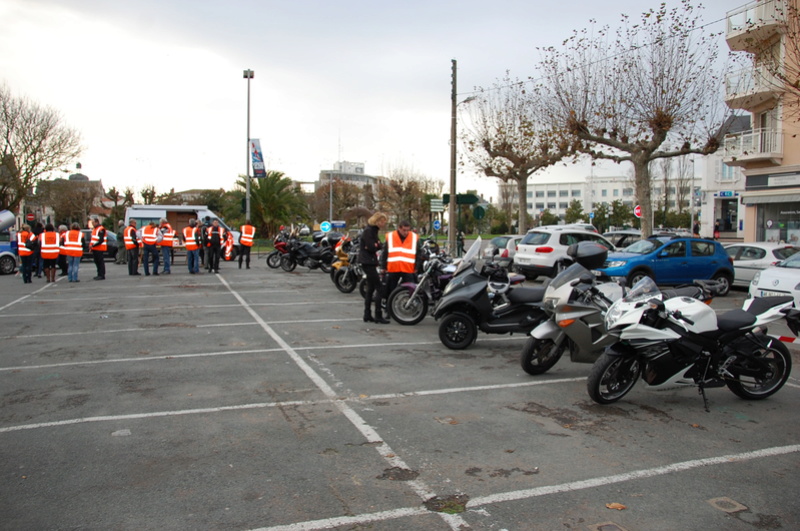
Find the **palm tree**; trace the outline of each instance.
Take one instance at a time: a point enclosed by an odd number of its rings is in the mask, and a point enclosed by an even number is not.
[[[251,179],[251,223],[258,228],[260,234],[267,236],[276,233],[281,225],[302,221],[308,218],[306,201],[301,189],[281,172],[277,171],[267,171],[265,178]],[[237,184],[242,190],[246,189],[245,177],[241,176]]]

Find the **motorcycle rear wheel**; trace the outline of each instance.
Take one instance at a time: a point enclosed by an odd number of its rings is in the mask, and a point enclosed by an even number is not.
[[[331,273],[333,269],[331,265],[332,264],[324,263],[326,262],[321,262],[319,268],[325,273],[331,274],[329,273]]]
[[[281,255],[280,251],[275,250],[268,254],[266,260],[267,266],[273,269],[276,269],[280,267]]]
[[[297,264],[295,260],[291,258],[289,254],[281,256],[280,266],[284,271],[288,272],[292,272],[296,268]]]
[[[334,283],[339,291],[343,293],[352,293],[355,289],[357,285],[355,277],[348,269],[343,267],[337,271],[334,277]]]
[[[634,386],[640,374],[641,365],[635,357],[611,356],[604,352],[594,364],[589,374],[587,382],[587,390],[592,400],[599,404],[609,404],[617,401],[626,395]]]
[[[418,295],[411,299],[412,294],[407,288],[399,287],[390,294],[387,303],[387,309],[390,317],[402,325],[415,325],[424,319],[428,312],[428,300],[426,295]]]
[[[441,342],[448,348],[454,350],[461,350],[466,348],[476,341],[477,337],[477,327],[474,321],[468,314],[460,312],[454,312],[444,317],[441,322],[439,328],[439,337]]]
[[[522,369],[528,374],[533,375],[537,375],[545,373],[559,361],[565,350],[567,342],[565,340],[557,347],[552,339],[540,339],[529,336],[521,352],[520,361]]]
[[[792,359],[788,348],[780,341],[773,339],[769,347],[765,347],[754,353],[758,359],[754,360],[743,357],[728,367],[728,371],[735,375],[736,380],[726,380],[726,384],[731,391],[741,398],[748,400],[758,400],[766,398],[778,391],[786,382],[791,372]],[[744,370],[753,371],[761,370],[764,374],[764,379],[738,373]]]

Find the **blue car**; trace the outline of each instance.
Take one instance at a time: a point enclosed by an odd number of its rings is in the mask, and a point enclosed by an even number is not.
[[[733,263],[720,243],[706,239],[662,236],[654,236],[631,245],[622,252],[611,252],[602,268],[598,270],[599,276],[615,279],[623,278],[627,279],[627,285],[631,286],[646,276],[653,278],[658,285],[675,285],[692,283],[695,279],[720,281],[721,286],[720,295],[726,295],[734,278]]]

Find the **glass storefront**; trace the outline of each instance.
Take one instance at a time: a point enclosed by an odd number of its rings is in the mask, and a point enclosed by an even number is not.
[[[783,242],[800,246],[800,205],[796,202],[786,203],[773,203],[759,204],[757,208],[757,241]]]

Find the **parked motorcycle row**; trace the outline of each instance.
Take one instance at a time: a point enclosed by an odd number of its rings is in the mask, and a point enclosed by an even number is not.
[[[568,353],[572,362],[593,364],[586,383],[589,396],[598,404],[610,404],[623,398],[641,378],[647,387],[657,390],[686,386],[696,386],[708,411],[706,389],[726,386],[740,398],[751,400],[764,399],[781,389],[791,373],[791,356],[785,344],[767,334],[767,325],[785,318],[793,334],[800,335],[800,309],[793,308],[793,297],[752,298],[745,301],[744,307],[718,315],[708,304],[725,289],[714,281],[696,281],[690,286],[660,290],[648,276],[629,288],[622,283],[600,282],[591,270],[601,267],[607,256],[607,248],[592,242],[577,243],[568,250],[574,264],[539,287],[523,287],[524,276],[508,273],[508,260],[494,259],[477,262],[481,241],[478,237],[462,259],[453,260],[432,241],[425,242],[425,263],[415,282],[402,283],[387,297],[386,310],[391,319],[404,326],[414,326],[430,314],[438,321],[439,340],[449,349],[465,349],[477,341],[479,331],[490,334],[529,334],[520,354],[521,367],[530,375],[544,374]],[[358,262],[358,238],[344,237],[335,242],[304,243],[288,235],[277,236],[274,250],[267,258],[268,266],[291,271],[298,265],[329,272],[336,287],[345,294],[358,290],[364,296],[365,279]]]

